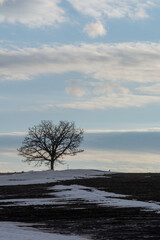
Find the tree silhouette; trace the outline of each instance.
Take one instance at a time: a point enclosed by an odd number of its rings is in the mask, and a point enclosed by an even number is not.
[[[54,125],[51,121],[44,120],[38,125],[36,125],[29,129],[28,133],[22,143],[22,146],[18,149],[19,155],[27,158],[23,161],[28,163],[35,162],[35,165],[39,166],[43,164],[50,165],[50,169],[54,169],[54,162],[63,163],[62,158],[69,155],[72,156],[84,151],[84,150],[78,148],[83,139],[83,129],[75,129],[75,122],[60,121],[58,125]]]

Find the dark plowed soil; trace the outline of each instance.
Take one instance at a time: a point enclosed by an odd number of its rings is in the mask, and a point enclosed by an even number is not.
[[[54,205],[32,206],[27,206],[23,207],[17,206],[2,206],[3,203],[0,204],[0,221],[16,221],[33,223],[35,227],[52,232],[70,234],[74,234],[86,236],[90,239],[105,240],[117,240],[121,239],[128,240],[147,239],[160,240],[160,214],[153,212],[147,212],[139,208],[123,208],[101,207],[95,204],[82,201],[71,201],[65,205]],[[121,174],[115,174],[107,176],[90,179],[80,179],[65,181],[63,181],[56,183],[32,185],[6,186],[0,187],[0,199],[10,199],[11,203],[13,198],[39,198],[48,197],[49,190],[47,188],[58,184],[65,185],[77,184],[96,188],[100,190],[117,193],[129,195],[128,199],[135,199],[145,201],[155,201],[160,202],[160,174]]]

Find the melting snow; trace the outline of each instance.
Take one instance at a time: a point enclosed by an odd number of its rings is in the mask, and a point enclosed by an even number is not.
[[[53,193],[49,193],[49,195],[53,195],[57,197],[51,198],[40,198],[20,199],[16,199],[0,200],[1,206],[5,206],[7,203],[7,206],[23,206],[36,205],[34,206],[43,205],[60,205],[64,206],[71,201],[77,201],[81,200],[85,202],[94,203],[101,206],[112,207],[125,208],[130,207],[137,208],[144,208],[144,210],[155,211],[160,214],[160,204],[156,202],[146,202],[134,200],[130,200],[124,199],[128,196],[127,195],[117,194],[103,191],[92,188],[87,187],[78,185],[72,185],[68,186],[62,185],[57,185],[48,189],[50,190],[54,190],[54,192]]]
[[[48,198],[41,198],[19,199],[9,199],[0,201],[2,208],[3,205],[12,206],[42,205],[60,205],[64,206],[71,201],[81,200],[90,203],[94,203],[98,205],[109,207],[109,206],[121,208],[134,207],[142,208],[146,211],[155,211],[160,214],[160,203],[156,202],[147,202],[132,200],[127,200],[125,195],[102,191],[97,189],[78,185],[72,185],[68,186],[60,185],[55,186],[48,189],[55,192],[50,192]],[[73,179],[84,178],[102,177],[104,174],[109,176],[110,172],[91,170],[67,170],[63,171],[54,171],[30,172],[18,174],[6,175],[0,175],[0,186],[9,185],[17,185],[36,184],[54,182],[65,180],[69,180]],[[1,222],[0,225],[0,239],[10,240],[14,239],[21,240],[21,239],[26,240],[45,240],[43,239],[52,240],[79,240],[85,239],[75,236],[70,236],[40,232],[29,228],[18,227],[18,225],[23,226],[25,225],[20,224]],[[51,196],[54,195],[54,197]]]
[[[58,192],[54,193],[59,199],[59,201],[66,200],[66,201],[79,199],[100,205],[105,206],[119,207],[123,208],[132,207],[144,208],[144,209],[156,211],[160,214],[160,204],[158,203],[150,202],[146,202],[134,200],[131,200],[123,199],[127,197],[127,195],[117,194],[103,191],[78,185],[62,186],[64,185],[58,185],[48,189],[58,190]]]
[[[51,240],[86,240],[86,238],[82,238],[78,236],[68,236],[66,235],[49,233],[41,232],[35,229],[28,227],[25,225],[21,223],[4,222],[0,222],[0,239],[3,240],[25,240],[46,240],[44,239]]]

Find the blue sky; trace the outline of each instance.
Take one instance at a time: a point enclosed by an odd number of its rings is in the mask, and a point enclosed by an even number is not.
[[[159,29],[160,17],[160,0],[125,0],[121,1],[113,0],[30,0],[0,0],[0,108],[0,132],[1,136],[0,161],[0,168],[4,171],[31,169],[21,163],[15,152],[22,132],[26,132],[28,128],[38,123],[42,120],[53,120],[54,124],[62,120],[75,121],[76,125],[87,131],[102,135],[98,142],[96,139],[98,135],[94,136],[89,132],[96,143],[90,145],[87,137],[84,143],[86,150],[82,157],[77,155],[75,160],[68,160],[70,167],[110,168],[114,170],[127,171],[144,171],[148,170],[157,171],[158,147],[144,148],[145,139],[150,139],[150,145],[154,145],[150,132],[158,134],[155,141],[158,145],[160,123],[160,33]],[[127,145],[123,140],[124,133],[131,137],[127,141],[134,144]],[[5,142],[5,133],[10,138],[11,144]],[[139,143],[139,149],[136,148],[136,141],[143,138]],[[110,130],[110,134],[104,137],[103,133]],[[133,143],[132,139],[134,135],[137,140]],[[13,142],[13,132],[17,137]],[[102,142],[105,142],[103,149],[101,149]],[[148,166],[144,163],[146,158]],[[108,145],[111,139],[112,145]],[[114,135],[116,130],[118,135]],[[101,150],[101,158],[99,152]]]

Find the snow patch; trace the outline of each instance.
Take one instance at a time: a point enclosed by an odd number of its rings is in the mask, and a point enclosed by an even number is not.
[[[65,201],[80,199],[84,201],[86,201],[97,204],[103,206],[109,207],[109,206],[113,207],[122,208],[129,208],[127,207],[136,208],[143,208],[148,211],[148,210],[155,211],[160,214],[160,206],[159,202],[146,202],[134,200],[131,200],[123,199],[127,197],[127,195],[117,194],[109,192],[107,192],[95,189],[77,185],[73,185],[67,186],[58,185],[48,189],[58,190],[58,192],[54,192],[54,195],[58,197],[60,202],[63,199]]]
[[[36,229],[30,227],[26,227],[27,225],[20,223],[4,222],[0,222],[0,239],[5,240],[14,240],[12,239],[19,240],[41,240],[45,240],[43,239],[52,240],[86,240],[86,238],[84,238],[77,236],[71,236],[60,234],[48,233],[42,232]]]
[[[33,171],[22,173],[17,173],[10,175],[0,175],[0,186],[11,185],[22,185],[35,184],[39,184],[55,182],[65,180],[69,180],[83,178],[91,178],[99,176],[102,176],[107,174],[111,174],[111,172],[109,171],[104,171],[80,169],[75,169],[73,170],[53,171],[54,170],[40,171]]]
[[[160,203],[151,201],[147,202],[140,201],[134,200],[129,200],[125,198],[129,195],[117,194],[111,192],[107,192],[84,186],[76,185],[68,185],[70,186],[62,185],[57,185],[49,188],[47,189],[51,191],[53,190],[54,192],[50,192],[49,195],[54,195],[54,198],[50,197],[51,198],[41,198],[19,199],[14,199],[0,200],[1,207],[6,206],[27,206],[31,205],[35,206],[46,205],[54,205],[62,207],[64,207],[72,201],[82,201],[88,203],[92,203],[96,204],[100,206],[110,207],[125,208],[142,208],[146,211],[155,211],[160,214]]]

